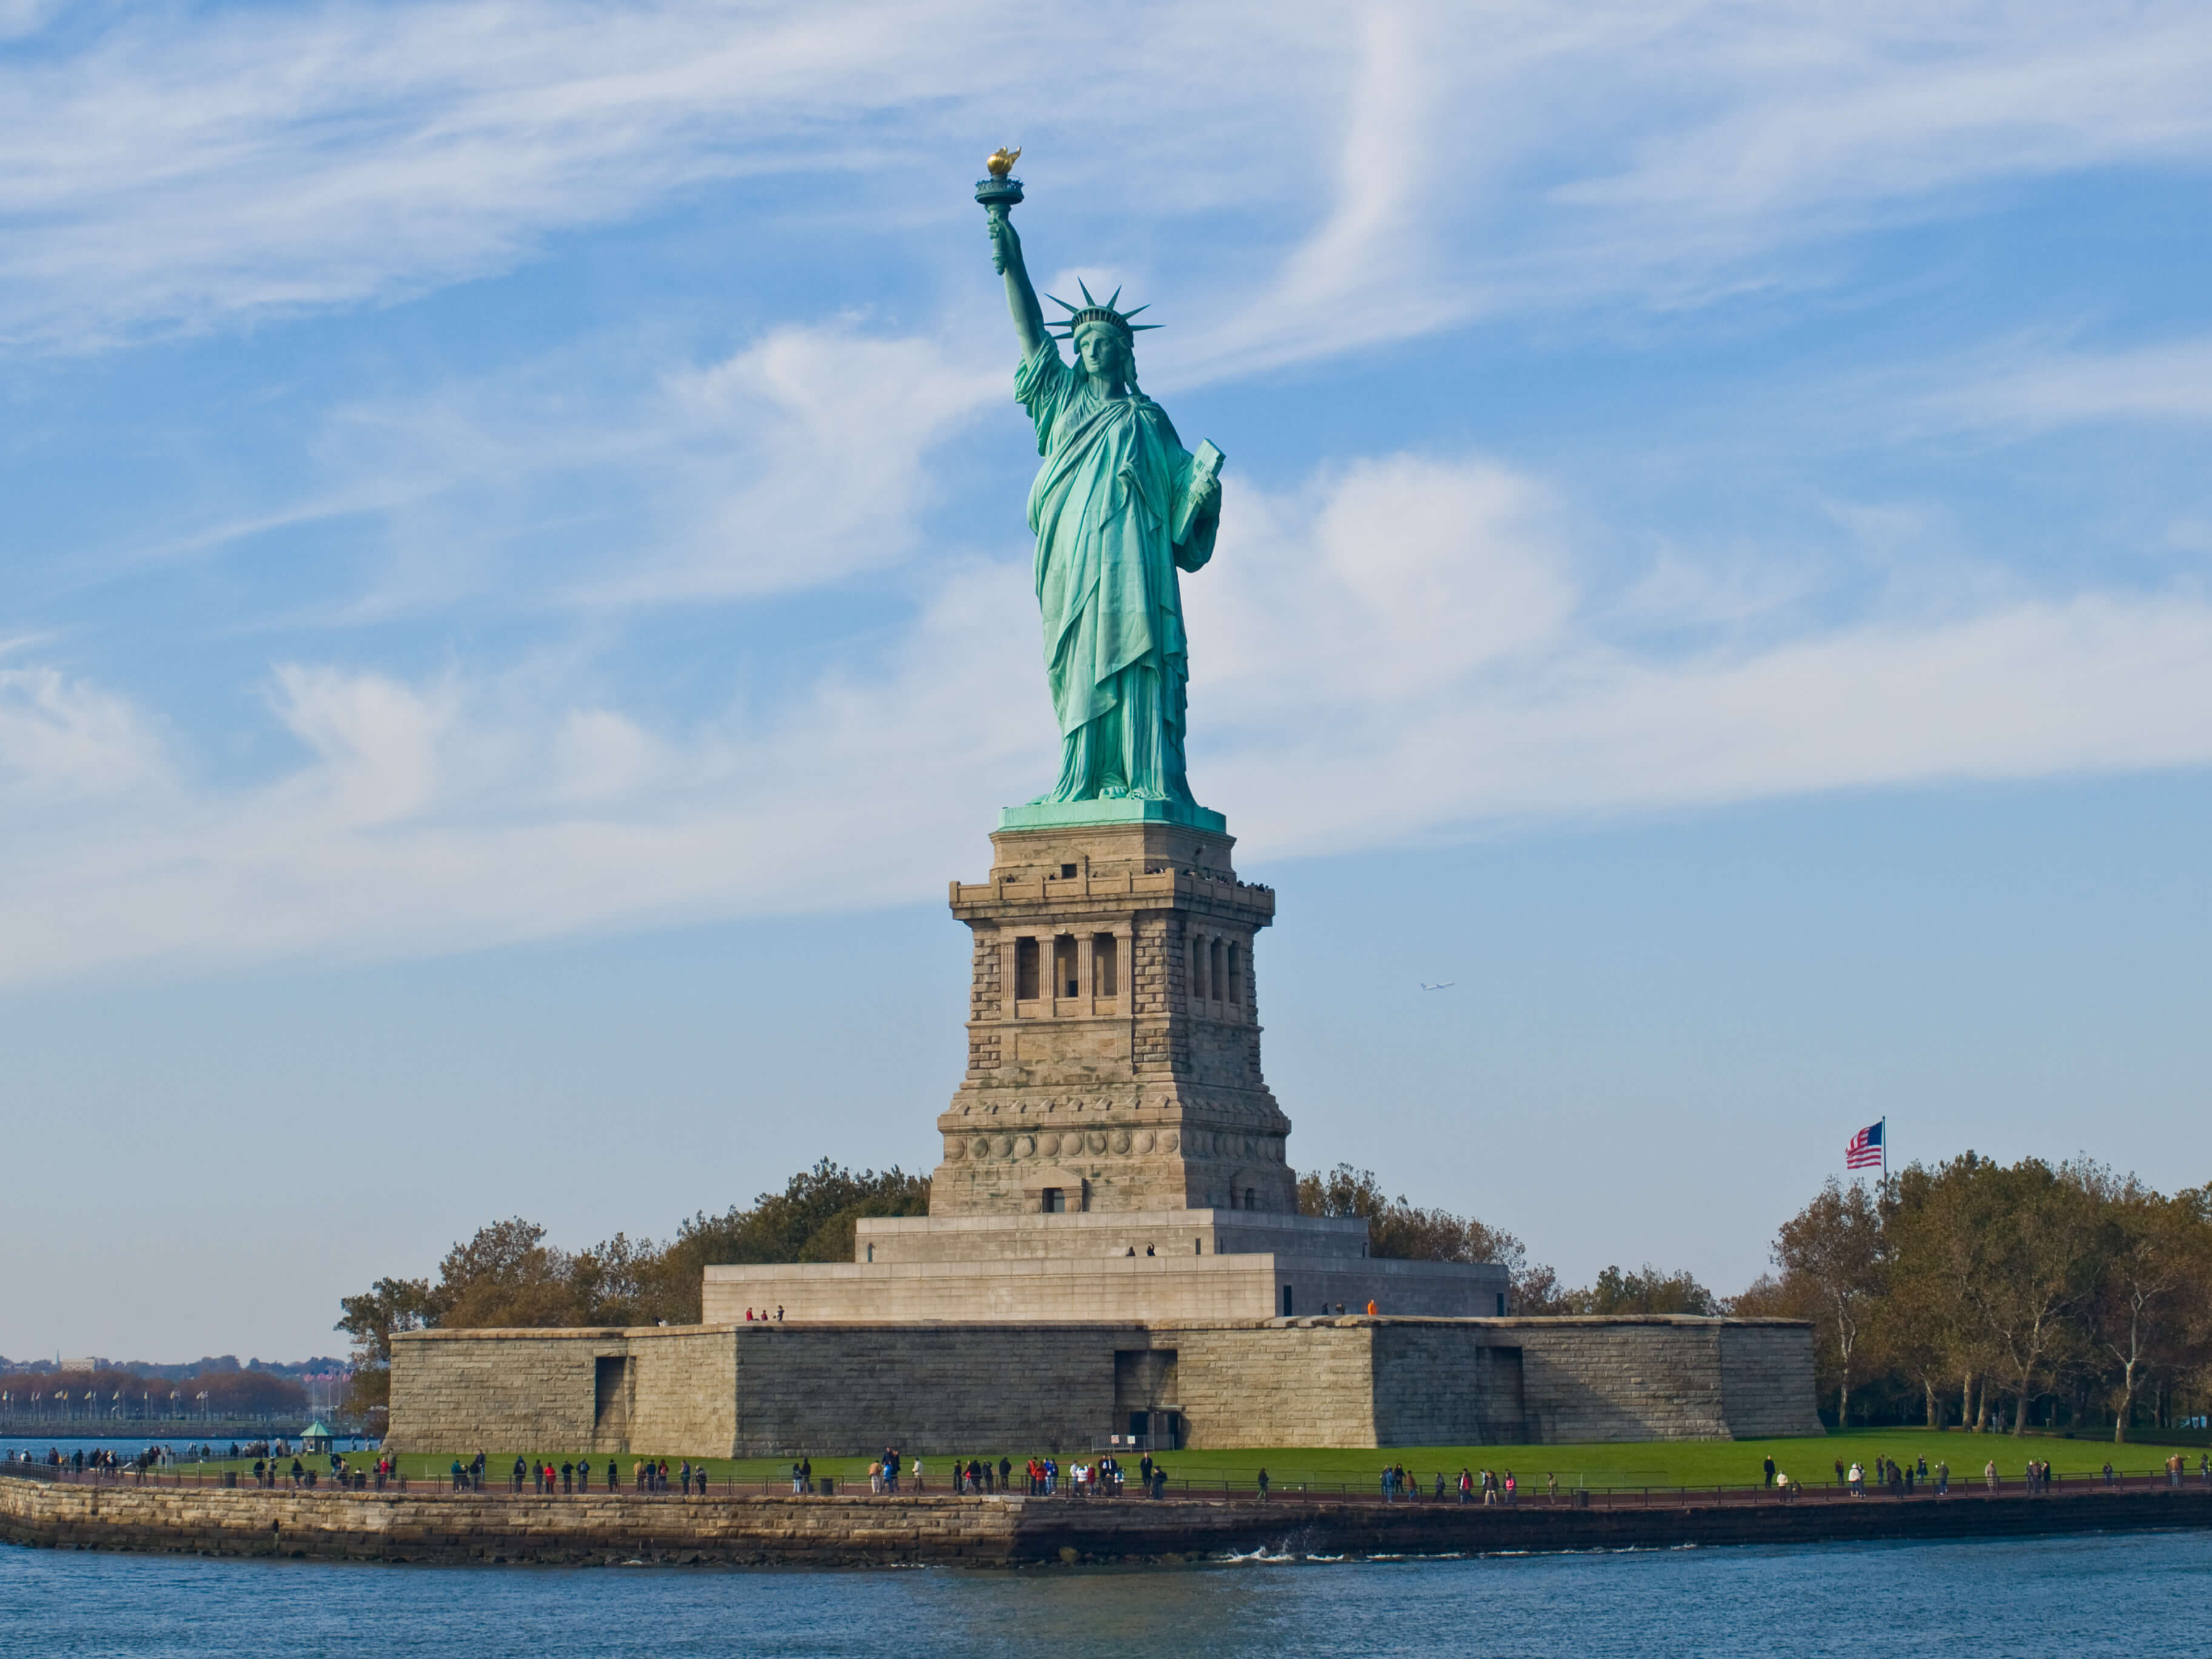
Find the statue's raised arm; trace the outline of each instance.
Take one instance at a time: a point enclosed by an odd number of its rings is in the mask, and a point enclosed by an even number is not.
[[[1010,217],[1011,201],[987,202],[987,226],[992,242],[994,267],[1004,277],[1009,308],[1025,359],[1036,354],[1048,338],[1038,297],[1027,272],[1019,238]]]

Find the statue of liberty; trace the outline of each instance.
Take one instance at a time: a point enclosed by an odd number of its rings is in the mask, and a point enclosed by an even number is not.
[[[1072,344],[1075,362],[1065,362],[1041,309],[1007,210],[1021,199],[1019,183],[1006,176],[1013,158],[1000,151],[978,191],[1022,351],[1014,393],[1031,417],[1042,460],[1028,499],[1028,522],[1036,538],[1033,579],[1042,612],[1043,659],[1063,743],[1059,781],[1031,805],[1123,799],[1195,809],[1185,772],[1187,653],[1177,572],[1199,570],[1212,557],[1218,521],[1220,455],[1207,443],[1195,457],[1183,447],[1166,413],[1139,389],[1133,347],[1137,308],[1119,310],[1119,289],[1102,304],[1084,286],[1082,306],[1047,295],[1070,314],[1055,327]]]

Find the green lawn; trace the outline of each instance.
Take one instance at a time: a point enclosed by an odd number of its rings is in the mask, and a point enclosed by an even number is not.
[[[1594,1489],[1749,1486],[1760,1484],[1762,1459],[1771,1455],[1781,1470],[1811,1486],[1832,1482],[1834,1461],[1871,1462],[1877,1453],[1902,1461],[1949,1462],[1954,1481],[1978,1475],[1992,1458],[2007,1480],[2016,1480],[2029,1456],[2048,1460],[2063,1476],[2097,1473],[2108,1458],[2121,1473],[2156,1473],[2172,1448],[2138,1442],[2118,1447],[2102,1442],[1893,1428],[1850,1431],[1815,1439],[1604,1443],[1560,1445],[1395,1448],[1381,1450],[1296,1448],[1165,1453],[1159,1457],[1177,1482],[1249,1488],[1263,1467],[1278,1492],[1309,1486],[1370,1491],[1386,1464],[1401,1463],[1428,1487],[1439,1470],[1452,1478],[1462,1467],[1514,1472],[1526,1492],[1542,1492],[1547,1474],[1557,1474],[1562,1489],[1583,1484]],[[714,1480],[784,1483],[789,1476],[789,1459],[720,1459],[705,1464]],[[825,1458],[814,1460],[815,1474],[864,1488],[869,1459]],[[411,1480],[444,1480],[453,1455],[402,1455],[402,1471]],[[922,1459],[927,1489],[942,1490],[951,1468],[951,1455],[925,1453]],[[975,1448],[964,1455],[1011,1458],[1018,1468],[1035,1448]],[[511,1450],[489,1452],[490,1474],[502,1483],[517,1455]],[[532,1460],[576,1461],[577,1454],[556,1449],[522,1454]],[[593,1486],[604,1487],[604,1459],[592,1456]],[[622,1486],[630,1486],[631,1457],[619,1459]],[[1063,1469],[1086,1454],[1066,1450],[1058,1457]],[[367,1468],[374,1454],[349,1454],[353,1467]],[[2200,1449],[2190,1449],[2188,1464],[2195,1471]],[[670,1456],[672,1471],[684,1460]]]

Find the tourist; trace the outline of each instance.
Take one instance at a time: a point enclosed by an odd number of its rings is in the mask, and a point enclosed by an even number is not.
[[[1853,1498],[1863,1498],[1863,1470],[1859,1463],[1854,1461],[1850,1467],[1846,1479],[1846,1484]]]
[[[1470,1469],[1463,1466],[1455,1482],[1459,1503],[1463,1506],[1471,1503],[1474,1487],[1474,1478]]]
[[[1948,1462],[1940,1460],[1936,1469],[1936,1495],[1941,1498],[1948,1495],[1948,1477],[1949,1474]]]
[[[1558,1494],[1559,1484],[1556,1473],[1547,1473],[1547,1501],[1555,1501]]]
[[[1776,1463],[1771,1455],[1763,1459],[1763,1483],[1765,1487],[1771,1488],[1774,1486],[1777,1472]]]
[[[560,1467],[560,1489],[562,1495],[574,1495],[574,1468],[572,1462],[565,1461]]]
[[[1503,1480],[1504,1503],[1509,1506],[1513,1505],[1517,1500],[1517,1480],[1512,1471],[1509,1468],[1504,1471]]]
[[[871,1492],[878,1496],[884,1492],[882,1462],[878,1459],[872,1461],[868,1472]]]
[[[802,1495],[805,1489],[805,1480],[800,1464],[795,1461],[791,1468],[792,1495]]]
[[[1013,1468],[1011,1459],[1002,1455],[998,1466],[999,1477],[998,1486],[1001,1492],[1011,1492],[1011,1477]]]
[[[811,1474],[811,1456],[801,1459],[800,1469],[803,1483],[802,1491],[810,1493],[814,1490]]]
[[[1842,1460],[1838,1457],[1833,1465],[1837,1486],[1841,1488],[1847,1484],[1845,1467]]]
[[[1267,1470],[1263,1467],[1257,1471],[1256,1480],[1259,1498],[1263,1501],[1267,1500],[1270,1482],[1270,1479]],[[1440,1474],[1439,1478],[1440,1486],[1442,1478]]]
[[[1985,1466],[1984,1473],[1987,1489],[1992,1492],[1998,1491],[2000,1482],[1993,1457]]]

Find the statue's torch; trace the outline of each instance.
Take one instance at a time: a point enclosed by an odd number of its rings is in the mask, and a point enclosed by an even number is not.
[[[1024,200],[1021,182],[1012,176],[1012,167],[1022,152],[1018,148],[1010,151],[1002,146],[987,159],[987,177],[976,184],[975,200],[985,208],[993,240],[994,269],[1002,276],[1005,271],[1005,260],[997,231],[998,225],[1005,221],[1012,207]]]

